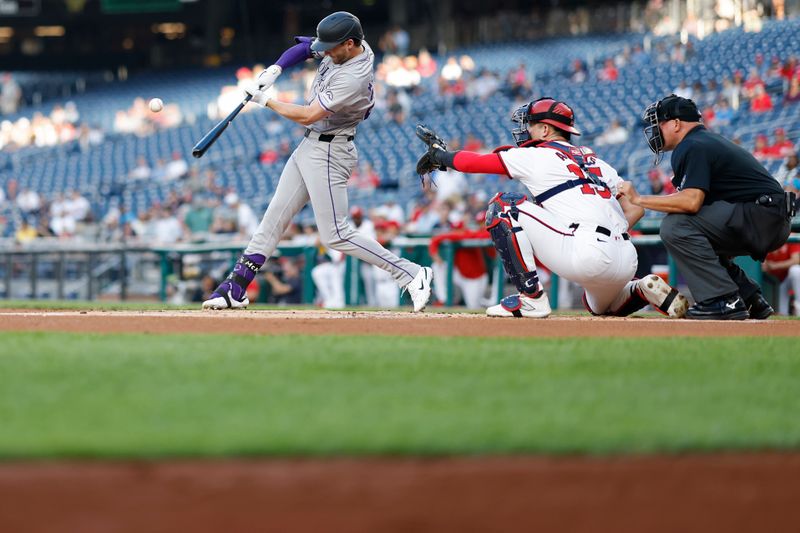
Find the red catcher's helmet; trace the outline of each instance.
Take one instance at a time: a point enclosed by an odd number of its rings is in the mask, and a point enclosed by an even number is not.
[[[528,112],[528,122],[540,122],[548,124],[574,135],[580,135],[580,133],[574,126],[574,113],[571,107],[564,103],[549,97],[545,97],[531,103]]]

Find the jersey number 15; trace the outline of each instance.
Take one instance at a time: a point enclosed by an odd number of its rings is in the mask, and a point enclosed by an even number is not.
[[[611,192],[608,187],[598,184],[592,184],[586,183],[581,186],[580,190],[582,194],[589,195],[598,195],[602,198],[607,199],[611,199]],[[585,174],[581,168],[576,164],[568,164],[567,169],[578,178],[587,179]],[[602,177],[602,173],[600,167],[587,167],[586,170],[594,176],[598,178]]]

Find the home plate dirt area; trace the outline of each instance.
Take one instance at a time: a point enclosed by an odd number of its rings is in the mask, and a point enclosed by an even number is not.
[[[646,316],[623,318],[576,315],[554,316],[543,319],[490,318],[481,314],[459,313],[419,313],[388,311],[325,311],[315,310],[279,311],[267,310],[183,311],[38,311],[0,309],[0,331],[58,331],[104,333],[170,333],[242,334],[361,335],[502,337],[663,337],[686,336],[800,336],[800,321],[789,320],[707,321],[673,320]]]
[[[530,456],[413,458],[393,457],[311,459],[302,458],[129,461],[0,461],[0,533],[79,532],[83,533],[328,532],[366,533],[435,532],[592,532],[637,533],[797,531],[800,523],[800,453],[757,452],[663,456],[565,457]],[[94,333],[213,334],[251,334],[546,337],[800,336],[800,321],[699,322],[648,317],[616,318],[557,316],[541,320],[492,319],[476,314],[326,311],[59,311],[0,310],[0,331],[60,331]]]

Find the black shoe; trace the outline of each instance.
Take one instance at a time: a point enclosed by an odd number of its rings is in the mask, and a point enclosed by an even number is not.
[[[750,318],[760,320],[765,320],[774,313],[774,310],[760,292],[757,292],[747,300],[749,314]]]
[[[689,308],[686,314],[686,318],[690,319],[707,320],[746,320],[750,316],[743,300],[737,293],[736,295],[717,298],[703,302],[699,302]]]

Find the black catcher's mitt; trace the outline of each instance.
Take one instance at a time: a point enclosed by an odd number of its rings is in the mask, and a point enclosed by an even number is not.
[[[432,130],[423,124],[418,124],[415,131],[417,137],[425,143],[428,148],[425,154],[420,157],[416,165],[416,170],[419,175],[425,175],[437,169],[443,171],[448,170],[441,158],[447,149],[446,144],[443,139]]]

